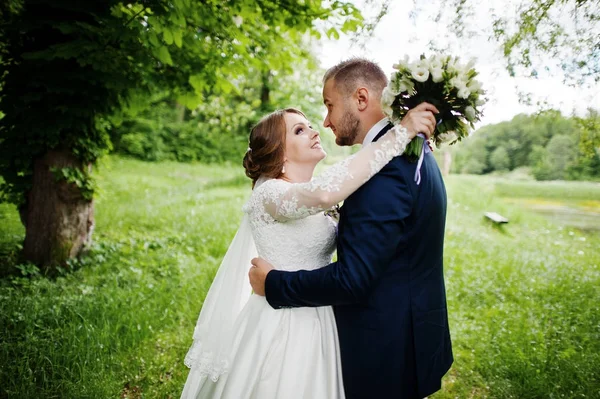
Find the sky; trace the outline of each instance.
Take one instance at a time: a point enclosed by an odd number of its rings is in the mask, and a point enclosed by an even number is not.
[[[570,87],[562,83],[561,78],[550,76],[536,79],[520,77],[510,77],[505,68],[505,63],[497,43],[488,39],[487,34],[481,33],[469,39],[455,40],[448,33],[446,24],[433,22],[432,18],[436,11],[429,2],[418,2],[420,9],[417,18],[409,18],[415,6],[414,0],[393,0],[387,14],[380,22],[371,38],[367,40],[364,49],[354,45],[350,37],[342,35],[339,40],[321,40],[317,48],[317,52],[323,68],[327,68],[351,56],[362,56],[378,63],[388,75],[393,71],[392,65],[402,58],[406,53],[411,59],[417,59],[421,53],[432,54],[427,45],[431,39],[441,48],[447,49],[446,53],[459,56],[465,62],[474,57],[476,61],[475,67],[480,73],[479,79],[483,84],[489,100],[484,109],[484,115],[476,127],[508,120],[520,113],[533,113],[541,108],[537,106],[528,106],[519,102],[519,92],[530,92],[535,103],[539,101],[544,102],[568,115],[574,114],[583,115],[589,106],[600,110],[600,84],[588,88]],[[490,26],[489,5],[498,6],[499,0],[478,0],[479,6],[471,20],[482,26]],[[515,7],[516,0],[501,0],[503,11],[511,12],[510,6]],[[368,17],[369,9],[364,7],[364,0],[352,0]]]

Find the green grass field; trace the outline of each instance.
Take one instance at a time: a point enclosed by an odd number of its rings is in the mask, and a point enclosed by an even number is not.
[[[172,163],[153,164],[112,157],[104,161],[99,173],[100,194],[96,202],[95,246],[89,255],[71,264],[75,271],[50,280],[38,275],[35,267],[13,264],[24,233],[14,206],[0,203],[0,266],[14,275],[0,279],[0,398],[178,398],[188,372],[183,361],[204,296],[241,218],[241,208],[251,188],[239,167],[191,165]],[[600,228],[592,222],[591,228],[581,228],[567,219],[549,219],[531,205],[537,202],[550,202],[597,216],[600,205],[600,186],[595,183],[552,183],[514,182],[497,178],[452,175],[446,179],[449,201],[446,237],[445,266],[451,328],[456,359],[441,391],[432,398],[600,398]],[[485,211],[496,211],[511,219],[509,224],[497,229],[482,217]]]

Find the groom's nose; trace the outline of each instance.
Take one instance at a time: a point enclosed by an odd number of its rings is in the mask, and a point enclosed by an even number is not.
[[[323,122],[323,126],[326,128],[330,127],[330,121],[329,114],[327,114],[327,115]]]

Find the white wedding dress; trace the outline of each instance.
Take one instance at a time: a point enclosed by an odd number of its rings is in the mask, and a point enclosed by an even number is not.
[[[249,295],[247,274],[253,252],[246,249],[254,242],[257,254],[281,270],[315,269],[330,264],[335,247],[336,222],[322,212],[346,198],[396,156],[401,155],[410,140],[405,128],[396,126],[375,143],[365,147],[351,157],[327,169],[321,176],[313,178],[310,182],[293,184],[279,179],[259,179],[248,202],[243,208],[246,215],[207,296],[194,336],[194,343],[186,358],[186,363],[191,369],[181,398],[220,399],[344,399],[337,332],[332,307],[272,309],[263,296]],[[244,228],[251,230],[251,238],[242,236]],[[239,254],[245,252],[242,256],[231,258],[232,253]],[[247,263],[240,261],[247,257]]]

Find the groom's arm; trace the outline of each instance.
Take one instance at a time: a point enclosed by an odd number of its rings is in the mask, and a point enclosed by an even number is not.
[[[336,305],[355,303],[364,299],[395,256],[404,231],[405,221],[412,211],[414,199],[407,181],[398,167],[397,160],[385,168],[354,194],[353,200],[364,205],[345,210],[350,221],[344,228],[343,234],[338,237],[338,261],[317,270],[289,272],[273,270],[268,273],[265,283],[265,291],[266,299],[273,308]]]

